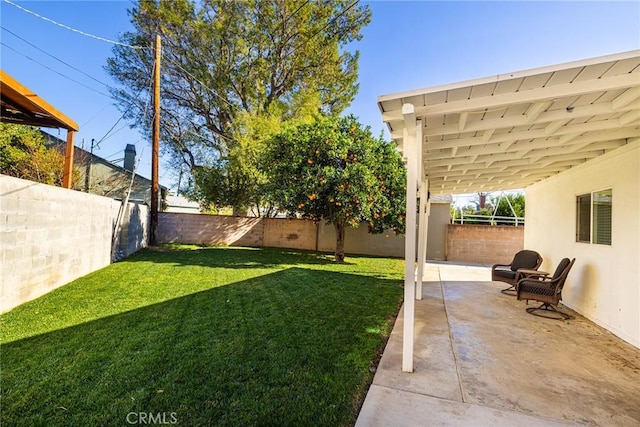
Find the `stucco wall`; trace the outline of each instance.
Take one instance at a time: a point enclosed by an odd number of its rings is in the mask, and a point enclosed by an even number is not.
[[[446,260],[447,232],[447,227],[450,222],[451,213],[449,203],[431,203],[428,232],[427,260]]]
[[[524,248],[524,227],[480,225],[474,225],[466,224],[462,225],[454,224],[449,224],[447,228],[447,261],[453,261],[477,263],[481,264],[510,263],[515,253]]]
[[[22,303],[38,297],[77,278],[110,264],[111,256],[112,233],[121,203],[112,199],[0,175],[0,312],[6,311]],[[148,209],[145,205],[131,204],[121,227],[120,254],[126,255],[146,245]]]
[[[576,258],[576,262],[568,278],[563,294],[565,304],[639,348],[640,345],[640,141],[636,141],[614,151],[534,185],[525,190],[527,205],[527,227],[525,231],[525,245],[539,251],[545,260],[541,268],[551,272],[563,257]],[[608,188],[613,189],[612,204],[612,245],[598,245],[576,242],[576,196]]]

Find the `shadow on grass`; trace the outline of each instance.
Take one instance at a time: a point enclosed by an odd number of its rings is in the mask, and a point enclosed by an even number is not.
[[[389,333],[401,299],[399,281],[341,273],[289,267],[281,271],[188,295],[123,313],[2,345],[2,420],[4,425],[126,425],[142,413],[177,421],[181,425],[353,425],[361,401],[372,378],[371,365]],[[247,250],[247,257],[260,253]]]
[[[310,251],[301,251],[276,248],[257,248],[214,246],[178,245],[166,245],[157,247],[150,247],[135,254],[125,261],[147,261],[157,263],[170,263],[175,264],[244,269],[249,268],[262,268],[281,267],[282,265],[313,264],[319,265],[336,264],[333,254]],[[342,265],[351,265],[348,261]]]

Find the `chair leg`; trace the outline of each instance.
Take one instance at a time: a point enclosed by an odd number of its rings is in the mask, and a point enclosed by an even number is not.
[[[510,287],[501,290],[502,294],[514,296],[518,293],[516,293],[515,285],[511,285]]]
[[[546,303],[542,303],[539,307],[530,307],[526,308],[527,313],[540,317],[556,320],[570,320],[574,318],[574,317],[560,311],[550,304]]]

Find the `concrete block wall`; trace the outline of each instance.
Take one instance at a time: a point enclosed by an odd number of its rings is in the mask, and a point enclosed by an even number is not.
[[[115,223],[121,203],[113,199],[41,184],[0,174],[0,312],[5,312],[16,306],[45,294],[73,280],[110,264],[113,227]],[[127,255],[145,245],[146,221],[148,211],[145,206],[134,206],[128,210],[132,215],[132,220],[124,219],[122,228],[123,234],[121,252]]]
[[[265,226],[264,231],[263,246],[307,250],[318,250],[317,245],[317,230],[318,226],[311,221],[294,219],[270,218],[265,218],[264,221]]]
[[[127,206],[121,221],[117,253],[117,259],[122,259],[147,246],[149,237],[150,223],[150,210],[149,206],[141,202],[130,202]]]
[[[467,262],[483,264],[508,263],[513,259],[513,255],[524,248],[524,227],[477,225],[465,225],[449,224],[447,228],[447,261]]]
[[[362,224],[357,228],[347,228],[345,232],[345,253],[381,256],[404,257],[404,249],[405,235],[396,235],[393,231],[389,231],[379,234],[372,234],[368,233],[367,224]],[[318,250],[326,252],[333,252],[335,249],[336,235],[334,226],[331,224],[328,225],[324,223],[320,225],[318,232]]]
[[[259,247],[274,247],[331,252],[335,249],[335,231],[333,225],[322,222],[316,225],[312,221],[295,219],[253,218],[164,212],[159,214],[158,235],[158,243],[176,243],[214,245],[229,245]],[[509,263],[515,253],[523,248],[524,227],[502,226],[435,224],[430,222],[430,245],[432,245],[431,229],[440,227],[446,230],[446,260],[484,264]],[[359,254],[381,256],[404,257],[404,235],[397,236],[391,231],[380,234],[368,234],[366,224],[362,224],[359,228],[347,228],[345,238],[345,253],[350,254]],[[438,251],[438,258],[427,259],[444,259]]]
[[[158,225],[156,237],[158,243],[175,243],[209,245],[227,245],[256,247],[263,246],[264,222],[261,218],[238,217],[196,214],[160,212],[158,216]]]
[[[274,247],[332,252],[335,247],[335,231],[333,225],[327,225],[323,222],[318,224],[308,220],[272,218],[253,218],[164,212],[159,214],[157,236],[158,243],[176,243],[214,245],[229,245],[259,247]],[[365,254],[385,256],[404,256],[404,236],[397,236],[392,232],[376,235],[368,234],[366,224],[356,229],[348,228],[345,237],[345,252],[353,254]]]

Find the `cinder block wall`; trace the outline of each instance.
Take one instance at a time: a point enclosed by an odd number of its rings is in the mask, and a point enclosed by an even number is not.
[[[314,250],[330,252],[335,249],[335,234],[334,227],[323,222],[317,225],[308,220],[272,218],[252,218],[163,212],[159,214],[157,236],[158,243],[176,243],[214,245],[230,245],[260,247],[275,247],[306,250]],[[404,256],[404,236],[397,236],[392,232],[376,235],[368,234],[366,224],[356,229],[347,228],[345,239],[345,252],[353,254],[365,254],[385,256]]]
[[[73,280],[110,264],[113,227],[115,223],[121,203],[113,199],[41,184],[0,174],[0,312],[4,312],[16,306],[45,294]],[[146,245],[146,237],[148,210],[145,205],[130,204],[126,214],[121,228],[120,255],[127,255]]]
[[[264,229],[264,222],[259,218],[238,217],[181,213],[159,212],[158,217],[158,227],[156,233],[157,244],[168,243],[211,245],[262,246]]]
[[[447,228],[447,261],[469,262],[483,264],[510,263],[515,253],[524,248],[524,227],[477,225],[465,225],[449,224]]]
[[[366,224],[362,224],[357,228],[347,228],[345,232],[345,253],[381,256],[404,257],[404,249],[405,235],[396,235],[393,231],[389,230],[384,233],[378,234],[369,234],[368,229]],[[336,235],[334,225],[322,223],[319,228],[318,241],[318,250],[326,252],[331,252],[335,250]]]
[[[333,225],[328,225],[323,222],[317,225],[307,220],[263,218],[252,218],[163,212],[159,214],[157,237],[158,243],[179,243],[211,245],[230,245],[260,247],[275,247],[332,252],[335,247],[335,231]],[[488,264],[511,261],[513,254],[523,248],[524,227],[501,226],[430,224],[430,228],[441,227],[446,230],[446,259],[452,261]],[[397,236],[391,231],[381,234],[368,234],[366,224],[356,229],[347,228],[345,238],[345,252],[349,254],[359,254],[404,257],[404,235]],[[428,259],[444,259],[441,257]]]
[[[264,218],[264,227],[263,242],[262,246],[308,250],[318,250],[317,245],[317,227],[312,221],[293,219],[271,218]]]

